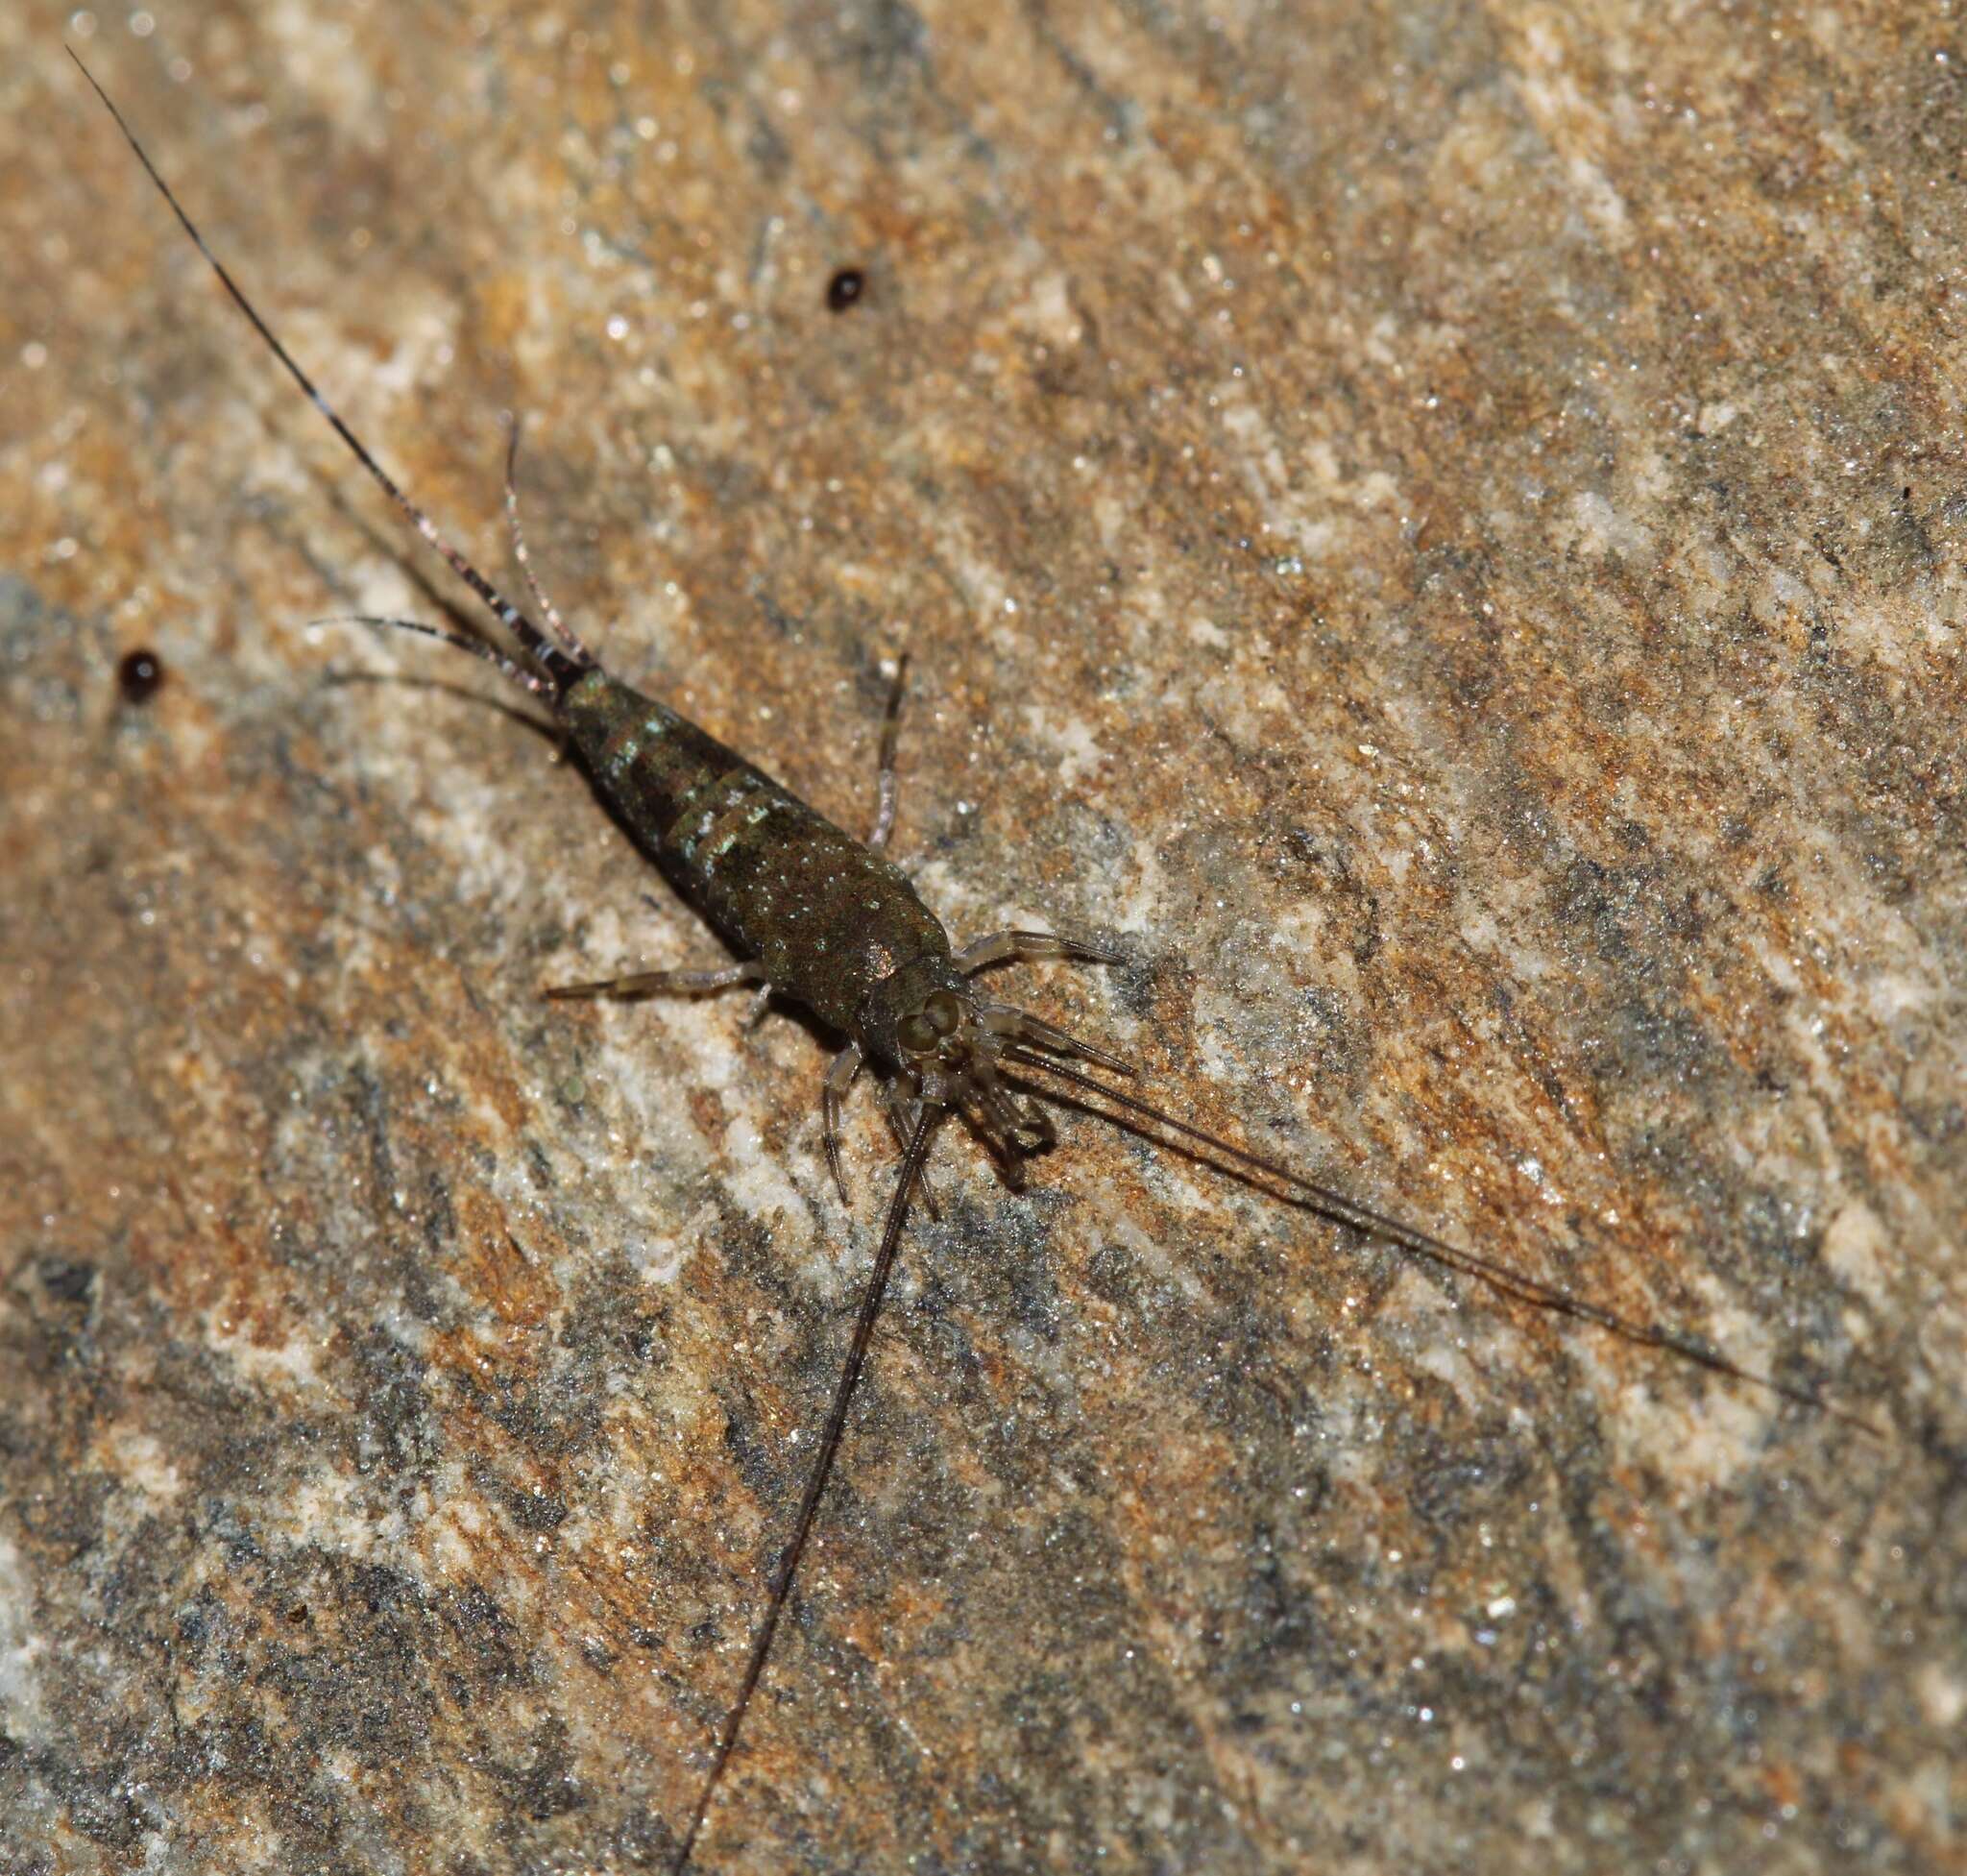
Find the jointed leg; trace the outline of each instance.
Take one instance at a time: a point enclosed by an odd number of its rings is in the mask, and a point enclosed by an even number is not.
[[[977,1007],[984,1030],[1018,1041],[1084,1060],[1122,1074],[1131,1075],[1136,1072],[1130,1063],[1018,1007],[995,1002],[984,1002]]]
[[[718,991],[741,984],[759,983],[765,979],[764,967],[754,961],[716,968],[657,971],[631,974],[609,980],[549,987],[544,992],[549,999],[562,1000],[601,997],[638,997],[669,994],[698,995]]]
[[[878,1084],[890,1126],[905,1151],[922,1113],[922,1104],[906,1102],[891,1081],[881,1081]],[[940,1222],[940,1206],[925,1167],[917,1176],[917,1187],[932,1220]]]
[[[1045,959],[1065,958],[1113,964],[1125,962],[1118,952],[1080,939],[1055,934],[1007,929],[976,938],[954,954],[956,968],[966,976],[994,963],[1010,961],[1029,962]]]
[[[520,435],[520,421],[515,415],[511,426],[505,471],[504,499],[516,560],[531,594],[554,632],[581,663],[595,667],[598,662],[574,631],[565,621],[540,584],[532,569],[522,527],[516,485],[516,463]]]
[[[850,1043],[834,1058],[822,1083],[822,1122],[824,1150],[843,1206],[850,1203],[844,1182],[839,1146],[839,1122],[842,1100],[862,1064],[862,1055],[859,1044]]]
[[[896,766],[899,717],[909,658],[905,651],[897,658],[895,673],[885,714],[879,757],[876,819],[866,843],[870,849],[879,850],[885,846],[891,834],[895,818],[898,795]]]

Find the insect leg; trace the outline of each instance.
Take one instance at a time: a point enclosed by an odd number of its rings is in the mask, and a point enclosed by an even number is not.
[[[907,1144],[903,1163],[841,1375],[794,1523],[792,1534],[772,1575],[765,1612],[757,1631],[739,1693],[728,1714],[713,1760],[672,1867],[672,1876],[678,1876],[689,1863],[764,1670],[843,1435],[849,1406],[865,1363],[873,1330],[897,1255],[911,1190],[921,1175],[937,1116],[932,1111],[917,1116]]]
[[[598,663],[592,651],[565,621],[534,573],[522,530],[516,483],[516,468],[522,422],[516,414],[511,423],[504,480],[504,499],[516,559],[530,593],[555,634],[577,658],[589,666]]]
[[[716,968],[658,971],[631,974],[614,979],[548,987],[544,994],[552,1001],[600,997],[638,997],[670,994],[697,995],[717,991],[742,984],[762,982],[765,968],[754,961]]]
[[[880,1082],[879,1087],[886,1113],[897,1142],[904,1150],[923,1110],[923,1104],[905,1102],[892,1082]],[[918,1177],[918,1186],[932,1221],[940,1223],[941,1208],[934,1187],[925,1169]]]
[[[1016,1006],[986,1001],[977,1007],[982,1025],[986,1031],[1083,1059],[1122,1074],[1134,1075],[1132,1064]]]
[[[980,1069],[973,1095],[985,1126],[986,1136],[1000,1143],[1002,1155],[1015,1165],[1022,1157],[1054,1145],[1056,1137],[1051,1117],[1032,1100],[1017,1105],[993,1072]]]
[[[955,968],[966,976],[989,965],[1008,961],[1031,962],[1043,959],[1065,958],[1113,964],[1125,962],[1119,953],[1084,940],[1054,934],[1007,929],[976,938],[954,954]]]
[[[850,1043],[833,1059],[822,1084],[822,1125],[824,1149],[843,1207],[850,1204],[844,1181],[839,1145],[839,1122],[842,1100],[862,1066],[862,1053],[858,1043]]]
[[[1118,1113],[1027,1083],[1017,1084],[1026,1092],[1051,1096],[1152,1140],[1141,1125],[1142,1119],[1221,1156],[1215,1169],[1257,1185],[1256,1174],[1284,1188],[1285,1200],[1445,1269],[1475,1279],[1499,1294],[1587,1324],[1638,1345],[1657,1350],[1819,1412],[1880,1439],[1888,1437],[1881,1425],[1811,1390],[1737,1364],[1688,1332],[1657,1323],[1635,1320],[1430,1234],[1261,1156],[1047,1057],[1014,1045],[1003,1059],[1059,1079],[1083,1093],[1098,1096],[1123,1110]]]
[[[877,790],[877,816],[865,845],[872,850],[884,849],[891,834],[895,818],[898,797],[896,760],[900,712],[910,654],[904,652],[897,657],[894,676],[885,712],[880,746]]]

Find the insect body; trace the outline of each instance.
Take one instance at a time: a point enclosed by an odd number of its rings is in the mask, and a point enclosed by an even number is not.
[[[513,604],[446,541],[334,412],[220,263],[101,87],[84,72],[187,233],[275,357],[409,521],[514,638],[517,658],[472,637],[410,621],[369,621],[435,636],[489,663],[549,708],[595,789],[642,850],[727,941],[737,961],[721,967],[640,974],[549,990],[560,998],[708,992],[747,984],[798,1003],[843,1039],[821,1090],[824,1148],[844,1200],[838,1128],[842,1099],[863,1066],[875,1075],[904,1156],[847,1354],[789,1536],[774,1571],[744,1671],[674,1858],[677,1870],[690,1861],[764,1669],[836,1458],[910,1206],[940,1118],[959,1114],[1010,1177],[1054,1136],[1042,1101],[1063,1102],[1160,1141],[1202,1148],[1221,1170],[1528,1303],[1585,1323],[1875,1431],[1868,1423],[1804,1389],[1745,1369],[1676,1328],[1630,1319],[1442,1240],[1163,1110],[1070,1061],[1128,1074],[1127,1064],[1032,1013],[981,993],[974,974],[996,962],[1063,957],[1115,962],[1101,946],[1053,934],[1002,931],[959,947],[884,849],[893,823],[897,683],[885,728],[877,813],[869,839],[857,840],[681,714],[613,678],[546,599],[530,571],[514,492],[515,427],[505,484],[516,553],[546,628]]]

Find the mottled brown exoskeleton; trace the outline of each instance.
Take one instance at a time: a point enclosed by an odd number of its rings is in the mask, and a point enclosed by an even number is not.
[[[1151,1137],[1203,1148],[1220,1171],[1528,1303],[1877,1432],[1878,1427],[1809,1391],[1748,1370],[1675,1328],[1630,1319],[1437,1238],[1068,1065],[1071,1060],[1128,1075],[1128,1064],[1025,1010],[982,995],[973,979],[989,964],[1050,958],[1119,962],[1104,946],[1054,934],[1004,930],[959,946],[884,850],[894,822],[899,669],[883,732],[876,819],[865,841],[847,833],[688,719],[612,677],[547,599],[531,572],[513,484],[517,428],[508,452],[505,496],[516,555],[550,637],[447,543],[327,402],[214,255],[105,92],[82,68],[182,228],[275,357],[414,527],[514,638],[517,658],[462,634],[406,620],[361,621],[432,635],[489,663],[548,708],[595,789],[643,852],[729,945],[736,961],[720,968],[645,973],[549,989],[555,998],[705,993],[745,984],[800,1005],[843,1040],[821,1087],[824,1149],[844,1203],[838,1130],[842,1099],[863,1066],[874,1074],[904,1157],[845,1360],[790,1534],[775,1564],[747,1661],[673,1860],[677,1871],[690,1862],[766,1661],[835,1461],[913,1192],[919,1190],[935,1124],[953,1111],[968,1122],[1010,1178],[1054,1137],[1041,1099],[1057,1099]]]

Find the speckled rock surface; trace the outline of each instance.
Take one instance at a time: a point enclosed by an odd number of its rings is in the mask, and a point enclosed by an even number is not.
[[[295,4],[109,11],[69,29],[291,343],[393,467],[501,575],[498,409],[523,408],[535,558],[612,660],[854,824],[868,813],[884,654],[914,653],[899,847],[956,931],[1057,918],[1118,936],[1128,969],[1029,972],[1029,999],[1121,1039],[1172,1100],[1418,1219],[1629,1313],[1669,1320],[1885,1424],[1885,1440],[1489,1298],[1082,1120],[1020,1197],[953,1131],[938,1149],[942,1222],[917,1221],[806,1576],[700,1862],[710,1871],[1935,1871],[1958,1857],[1967,1704],[1967,1197],[1960,308],[1967,45],[1929,9],[801,4],[464,10]],[[847,1219],[817,1152],[818,1039],[741,1007],[549,1008],[543,983],[717,954],[486,673],[430,645],[306,623],[344,611],[437,612],[425,567],[217,295],[61,54],[60,12],[0,12],[0,1863],[10,1872],[571,1872],[658,1868],[694,1791],[838,1367],[892,1150],[860,1100]],[[121,700],[116,661],[147,645],[166,670],[148,702]]]

